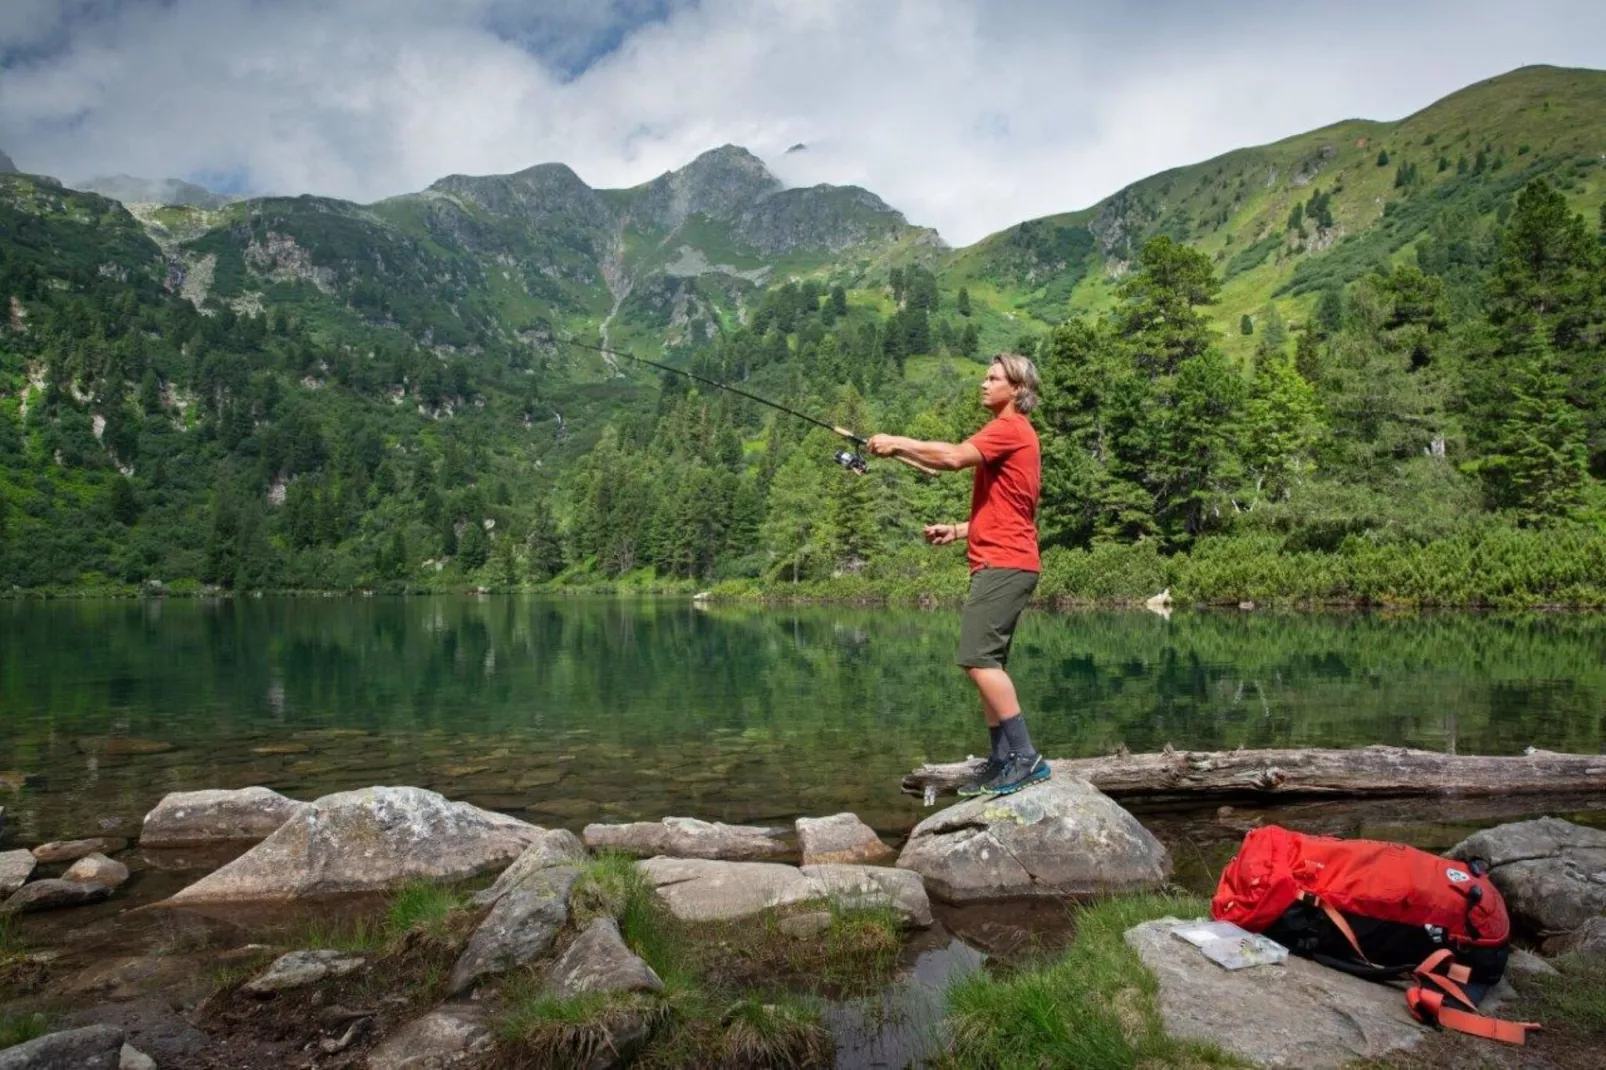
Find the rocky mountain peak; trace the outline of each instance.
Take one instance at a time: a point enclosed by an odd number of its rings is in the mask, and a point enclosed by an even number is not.
[[[15,164],[7,154],[2,150],[0,150],[0,173],[11,173],[17,171]]]
[[[99,194],[125,204],[154,204],[215,209],[230,203],[232,198],[217,194],[198,185],[176,179],[151,180],[123,174],[91,178],[75,184],[75,188]]]
[[[567,165],[560,163],[543,163],[509,175],[473,176],[457,174],[440,179],[428,187],[432,191],[449,194],[496,216],[516,216],[539,219],[563,216],[591,225],[607,225],[610,216],[597,194]]]
[[[692,215],[700,214],[712,219],[728,221],[738,217],[758,202],[783,189],[783,185],[757,156],[740,146],[725,145],[705,152],[682,168],[669,172],[637,189],[640,195],[639,210],[655,222],[670,228],[677,227]]]

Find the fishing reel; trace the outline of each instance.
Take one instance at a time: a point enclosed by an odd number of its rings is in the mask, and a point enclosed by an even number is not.
[[[846,449],[841,449],[834,454],[834,460],[845,469],[861,475],[868,474],[868,463],[862,455]]]

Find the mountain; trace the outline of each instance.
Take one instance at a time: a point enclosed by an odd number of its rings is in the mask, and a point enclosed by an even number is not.
[[[0,173],[13,173],[18,170],[10,157],[2,150],[0,150]]]
[[[194,184],[175,179],[152,180],[121,174],[92,178],[75,184],[75,188],[96,193],[119,201],[125,204],[150,204],[180,207],[220,208],[236,198],[226,197]]]
[[[1438,220],[1471,232],[1487,227],[1522,185],[1541,176],[1562,187],[1574,207],[1593,217],[1606,192],[1606,71],[1527,67],[1475,84],[1397,122],[1350,120],[1268,145],[1240,150],[1143,179],[1088,208],[1022,222],[955,253],[940,272],[944,287],[968,287],[972,300],[999,320],[1051,323],[1107,306],[1142,241],[1163,234],[1207,252],[1225,282],[1215,313],[1230,347],[1245,345],[1236,329],[1242,315],[1257,316],[1272,302],[1294,321],[1306,318],[1323,290],[1349,283],[1381,263],[1413,259]]]

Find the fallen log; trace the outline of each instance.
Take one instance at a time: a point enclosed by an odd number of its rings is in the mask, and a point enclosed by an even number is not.
[[[1055,775],[1081,776],[1112,797],[1181,796],[1197,801],[1252,797],[1305,797],[1472,796],[1606,792],[1606,754],[1578,755],[1531,749],[1519,756],[1465,756],[1386,746],[1351,749],[1282,749],[1197,752],[1174,750],[1168,746],[1163,752],[1049,761]],[[973,777],[983,760],[973,759],[962,762],[924,765],[903,777],[903,792],[928,798],[952,791]]]

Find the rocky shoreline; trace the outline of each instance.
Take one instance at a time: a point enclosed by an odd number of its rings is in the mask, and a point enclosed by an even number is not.
[[[887,965],[940,908],[1131,895],[1166,888],[1173,872],[1169,851],[1134,817],[1083,779],[1062,776],[1011,797],[966,800],[927,816],[896,851],[852,813],[798,818],[791,829],[729,825],[686,818],[550,830],[413,787],[375,787],[298,802],[265,788],[170,793],[145,817],[137,842],[101,837],[0,851],[0,1019],[55,1030],[0,1050],[0,1070],[76,1067],[406,1068],[538,1065],[559,1054],[599,1068],[655,1059],[655,1045],[699,1042],[727,1052],[726,1065],[769,1065],[774,1052],[752,1038],[793,1045],[791,1065],[831,1065],[817,1018],[739,997],[705,1023],[690,1013],[676,958],[653,946],[669,930],[725,977],[751,976],[760,963],[828,973],[838,963]],[[1606,955],[1606,832],[1547,818],[1490,828],[1456,849],[1489,858],[1518,925],[1546,955]],[[1159,1003],[1168,1031],[1212,1040],[1252,1061],[1279,1064],[1304,1042],[1254,1045],[1250,1028],[1216,1035],[1168,997],[1168,976],[1199,984],[1149,922],[1127,938],[1160,983]],[[117,907],[131,866],[173,865],[180,885],[158,902]],[[112,929],[158,933],[157,947],[87,963],[72,948]],[[1413,1046],[1425,1031],[1378,1005],[1380,1045],[1328,1048],[1358,1058]],[[1373,1005],[1322,986],[1282,986],[1342,1017]],[[868,995],[897,981],[886,971],[825,986]],[[362,904],[390,919],[331,939],[337,917],[363,918]],[[53,936],[36,942],[30,923],[47,919]],[[72,917],[100,911],[80,927]]]

